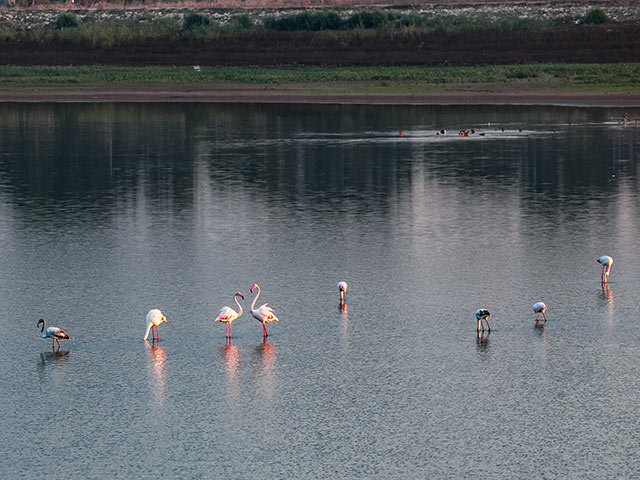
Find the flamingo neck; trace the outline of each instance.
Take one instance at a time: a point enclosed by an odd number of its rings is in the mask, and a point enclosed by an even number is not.
[[[45,323],[44,319],[41,319],[39,322],[40,325],[41,323],[41,333],[44,332],[45,327]]]
[[[149,320],[147,327],[146,333],[143,339],[143,340],[147,340],[149,334],[153,325],[154,324],[150,321]]]
[[[252,302],[251,306],[251,310],[253,311],[258,298],[260,295],[260,287],[256,285],[257,293],[255,297]]]
[[[242,307],[238,301],[238,297],[236,296],[234,296],[234,300],[236,304],[237,305],[239,310],[238,315],[238,317],[242,315],[243,311]]]

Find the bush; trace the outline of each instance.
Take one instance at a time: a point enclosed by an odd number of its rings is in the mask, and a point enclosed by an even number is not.
[[[607,16],[604,10],[600,8],[594,7],[589,10],[584,20],[585,23],[590,24],[604,24],[607,20]]]
[[[295,15],[284,16],[279,18],[267,17],[264,22],[264,28],[281,31],[310,31],[337,30],[342,28],[343,24],[343,20],[337,12],[333,11],[311,13],[306,11]]]
[[[243,14],[234,18],[234,22],[236,25],[242,29],[246,29],[246,30],[250,29],[254,26],[254,22],[252,18],[247,14]]]
[[[373,10],[375,11],[364,11],[353,14],[345,21],[345,26],[350,29],[369,29],[382,27],[387,22],[387,18],[382,12]]]
[[[73,14],[68,13],[64,13],[57,17],[55,22],[55,26],[57,29],[74,28],[78,27],[79,23],[77,17]]]
[[[192,31],[192,30],[207,26],[210,24],[210,20],[207,16],[193,12],[192,12],[185,15],[183,23],[183,29],[186,31]]]

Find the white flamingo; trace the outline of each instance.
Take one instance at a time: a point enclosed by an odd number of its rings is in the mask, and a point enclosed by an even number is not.
[[[595,260],[602,265],[601,282],[606,284],[613,262],[612,257],[604,255]]]
[[[542,314],[545,322],[545,324],[547,320],[546,317],[545,312],[547,308],[546,304],[542,302],[538,302],[533,305],[533,310],[536,314],[536,322],[540,321],[539,320],[539,314]]]
[[[150,330],[152,334],[152,341],[159,341],[159,325],[162,323],[166,323],[166,318],[163,314],[159,309],[153,309],[148,312],[146,317],[147,327],[146,333],[143,340],[147,340]],[[153,328],[155,327],[155,333]]]
[[[475,313],[475,315],[477,319],[477,330],[479,331],[483,331],[484,333],[484,327],[482,322],[483,320],[487,323],[488,332],[490,332],[490,326],[488,321],[488,317],[492,314],[486,309],[478,309]]]
[[[268,335],[266,328],[266,324],[272,322],[280,320],[275,316],[273,309],[266,303],[262,305],[256,309],[254,309],[256,302],[261,293],[260,288],[256,283],[251,287],[250,292],[253,293],[254,289],[257,289],[257,293],[255,297],[252,302],[250,312],[253,317],[262,323],[263,329],[263,337],[267,337]]]
[[[347,289],[348,286],[346,282],[342,281],[337,284],[337,286],[340,297],[340,305],[344,304],[344,294],[346,293]]]
[[[67,339],[71,338],[61,329],[56,327],[46,327],[46,323],[44,319],[39,319],[37,326],[41,328],[41,338],[52,338],[52,349],[55,349],[56,342],[60,350],[60,344],[59,339]]]
[[[240,292],[236,292],[233,297],[235,302],[238,307],[239,311],[237,312],[230,307],[224,306],[219,313],[218,316],[215,320],[217,322],[222,322],[226,324],[226,338],[231,338],[231,323],[238,318],[242,316],[243,312],[242,306],[239,303],[237,297],[241,297],[244,301],[244,295]]]

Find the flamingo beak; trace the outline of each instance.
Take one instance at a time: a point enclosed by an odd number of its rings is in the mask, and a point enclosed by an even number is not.
[[[244,301],[245,298],[243,294],[238,294],[238,296],[242,298]]]

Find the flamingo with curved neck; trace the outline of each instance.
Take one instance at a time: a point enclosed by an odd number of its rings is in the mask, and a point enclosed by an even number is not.
[[[231,338],[231,323],[242,315],[243,311],[242,307],[238,301],[238,296],[244,300],[244,296],[241,292],[237,292],[234,296],[234,300],[239,310],[238,313],[230,307],[224,306],[219,313],[217,318],[214,320],[217,322],[222,322],[226,324],[226,338]]]
[[[46,327],[46,323],[44,319],[41,318],[38,322],[37,326],[41,327],[41,338],[52,338],[52,350],[55,350],[55,344],[57,343],[59,351],[60,345],[59,339],[67,339],[71,338],[61,329],[56,327]]]
[[[340,297],[340,305],[344,305],[344,294],[346,293],[347,289],[348,286],[346,282],[342,281],[337,284],[337,286]]]
[[[265,324],[280,320],[275,316],[273,309],[266,303],[262,305],[256,309],[254,309],[257,300],[261,293],[260,288],[256,283],[249,289],[252,294],[255,288],[258,292],[252,302],[250,312],[253,317],[257,320],[262,323],[263,329],[263,337],[267,337],[268,335]]]
[[[151,309],[146,316],[147,328],[145,335],[143,339],[146,341],[151,330],[152,336],[152,341],[159,341],[159,325],[162,323],[166,323],[166,318],[163,314],[159,309]],[[155,326],[155,332],[153,331]]]

